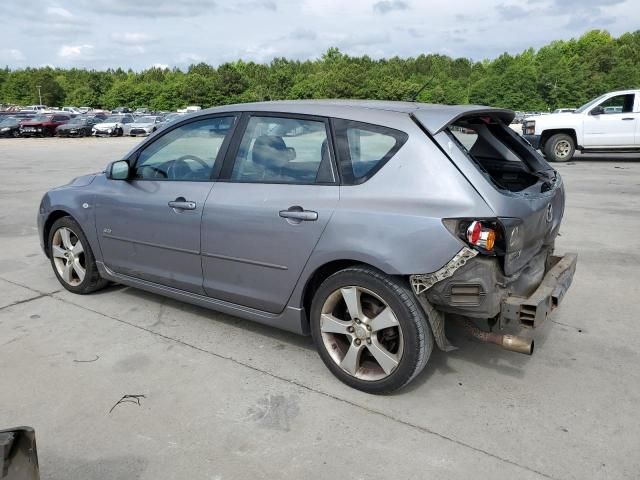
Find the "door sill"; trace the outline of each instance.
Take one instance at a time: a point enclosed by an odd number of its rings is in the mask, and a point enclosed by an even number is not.
[[[303,309],[287,306],[281,313],[275,314],[190,292],[117,273],[108,268],[103,262],[96,262],[100,273],[102,277],[111,281],[147,291],[212,310],[246,319],[252,321],[307,336],[308,330],[305,326],[305,315]]]

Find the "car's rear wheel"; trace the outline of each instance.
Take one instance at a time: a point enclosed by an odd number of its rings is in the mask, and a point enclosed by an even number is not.
[[[77,222],[70,217],[62,217],[55,222],[50,231],[48,242],[51,263],[55,274],[63,287],[74,293],[87,294],[102,288],[109,282],[101,278],[95,262],[95,258],[86,237]]]
[[[388,393],[403,387],[422,371],[433,349],[433,338],[424,312],[406,283],[366,266],[357,266],[340,271],[326,279],[314,294],[311,310],[311,332],[322,360],[336,377],[351,387],[373,394]]]
[[[552,162],[565,162],[570,160],[573,158],[575,151],[575,143],[572,137],[566,134],[555,134],[548,139],[544,146],[544,152],[547,159]]]

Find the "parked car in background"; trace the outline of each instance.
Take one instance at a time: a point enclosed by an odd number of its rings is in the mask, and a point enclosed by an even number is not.
[[[128,124],[125,128],[125,134],[132,136],[146,136],[161,128],[165,118],[161,116],[142,116],[140,117],[136,117],[133,123]]]
[[[20,137],[20,123],[26,119],[20,117],[14,116],[4,116],[0,118],[0,137]]]
[[[182,109],[178,109],[177,113],[192,113],[197,112],[202,110],[202,107],[198,106],[188,106]]]
[[[557,113],[571,113],[575,111],[577,109],[573,108],[557,108],[559,109],[555,109],[552,113],[556,114]]]
[[[57,127],[56,130],[56,135],[60,137],[80,137],[91,136],[93,127],[96,123],[102,122],[95,117],[83,116],[77,116],[66,123]]]
[[[135,115],[148,115],[151,113],[149,109],[144,107],[139,107],[132,113]]]
[[[571,284],[577,260],[575,255],[555,256],[554,245],[564,212],[565,190],[561,176],[509,126],[513,111],[469,105],[451,106],[398,102],[352,101],[286,101],[222,106],[183,117],[134,147],[123,159],[109,164],[104,172],[81,177],[44,195],[38,210],[39,240],[61,285],[73,293],[86,294],[116,282],[313,337],[321,358],[333,374],[350,386],[371,393],[391,392],[411,382],[426,365],[434,345],[446,351],[453,349],[445,334],[445,312],[464,322],[470,335],[520,353],[533,353],[533,340],[499,333],[501,329],[535,328],[546,321]],[[469,319],[475,318],[492,331],[481,330]]]
[[[29,136],[54,136],[57,127],[67,122],[72,118],[66,114],[41,114],[20,123],[20,136],[26,137]]]
[[[82,114],[83,112],[79,109],[75,107],[66,106],[61,109],[62,112],[65,112],[69,114],[76,115]]]
[[[46,111],[49,108],[45,105],[29,105],[31,106],[26,106],[21,109],[21,111],[26,112],[37,113]]]
[[[123,136],[125,126],[128,124],[133,123],[134,117],[128,113],[123,115],[112,115],[98,123],[95,124],[92,129],[92,135],[97,136]]]
[[[86,106],[84,107],[79,107],[78,110],[83,114],[85,114],[92,111],[93,109],[90,107],[86,107]]]
[[[92,111],[88,113],[87,116],[92,118],[96,118],[100,120],[103,120],[112,115],[102,112],[100,112]]]
[[[110,112],[113,114],[120,114],[131,113],[131,110],[127,107],[117,107]]]
[[[626,90],[607,93],[587,103],[571,113],[561,113],[527,118],[523,125],[523,135],[534,148],[539,148],[548,160],[554,162],[564,162],[572,159],[576,150],[587,153],[592,152],[618,153],[623,152],[640,152],[640,90]]]
[[[165,124],[168,124],[179,119],[185,115],[184,113],[169,113],[164,116],[164,120]]]

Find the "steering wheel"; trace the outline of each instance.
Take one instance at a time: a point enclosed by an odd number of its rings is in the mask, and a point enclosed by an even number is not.
[[[147,168],[151,170],[155,173],[159,174],[162,178],[168,178],[168,173],[160,169],[150,165],[145,165],[141,168]]]
[[[181,178],[188,174],[193,173],[193,170],[189,167],[187,163],[189,160],[197,163],[202,166],[205,170],[209,170],[209,165],[205,161],[198,157],[194,155],[184,155],[172,161],[170,165],[167,170],[169,178]],[[179,165],[184,167],[189,172],[184,172],[184,170],[179,167]]]

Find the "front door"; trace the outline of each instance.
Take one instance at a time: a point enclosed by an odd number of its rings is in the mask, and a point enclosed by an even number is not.
[[[190,122],[169,130],[146,145],[134,156],[130,181],[107,180],[107,184],[96,200],[96,224],[105,266],[118,273],[191,292],[203,294],[200,239],[201,218],[206,200],[214,184],[211,179],[214,166],[224,141],[234,122],[234,117],[214,117]]]
[[[589,114],[585,116],[583,127],[584,135],[584,147],[633,147],[635,143],[636,125],[639,120],[640,113],[634,112],[634,105],[635,95],[631,93],[618,95],[608,98],[598,105],[592,108]],[[593,115],[594,109],[601,113]]]
[[[206,202],[202,225],[202,261],[205,291],[210,296],[233,303],[275,313],[284,309],[306,263],[330,218],[339,198],[339,188],[332,158],[326,119],[314,117],[257,114],[253,116],[245,114],[235,147],[229,150],[221,178]]]

